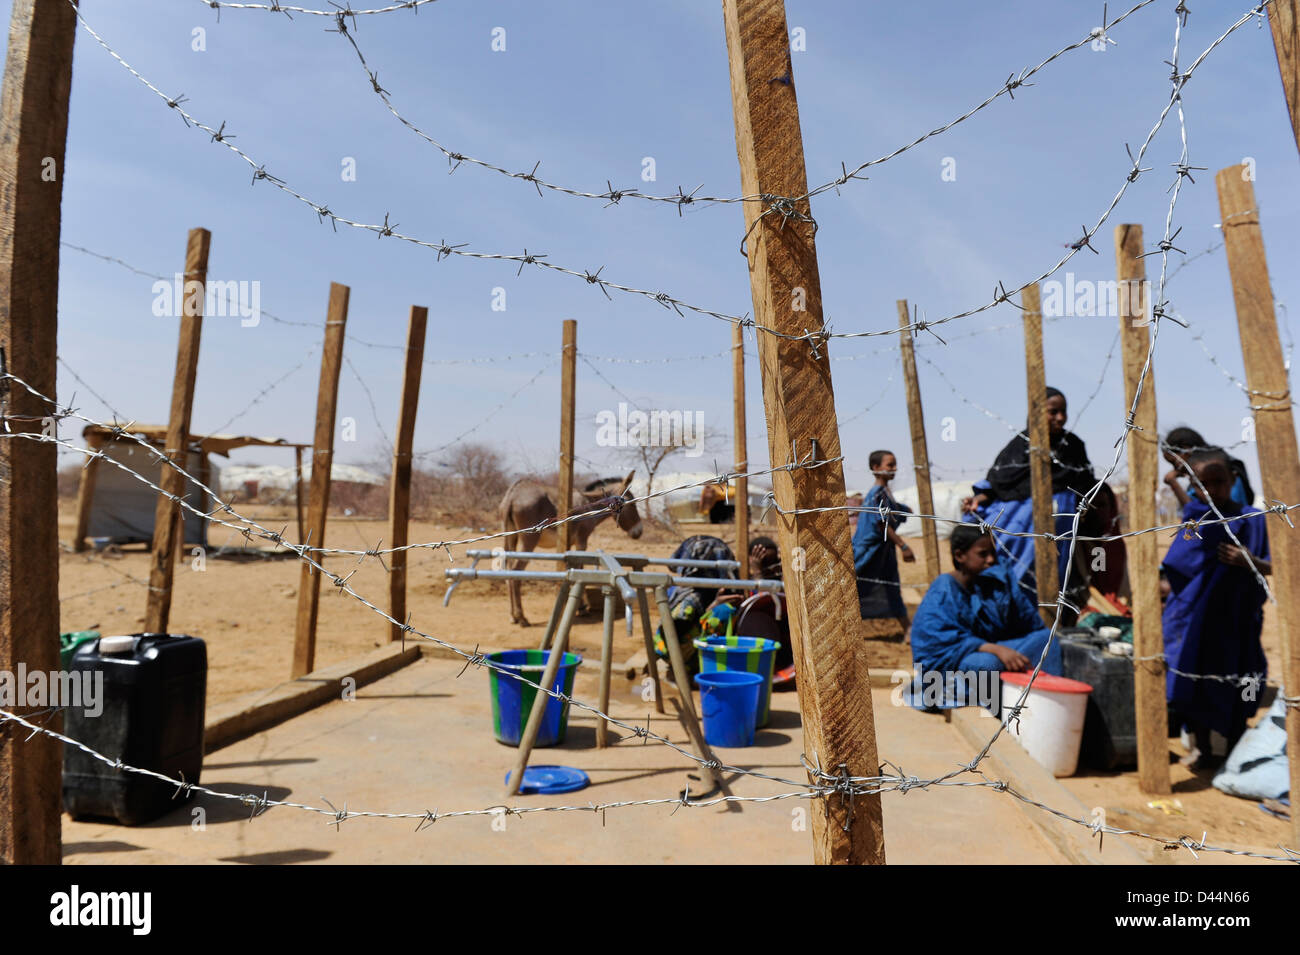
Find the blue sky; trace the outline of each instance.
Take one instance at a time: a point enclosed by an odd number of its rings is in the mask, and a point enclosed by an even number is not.
[[[730,326],[708,317],[676,315],[639,296],[606,296],[581,280],[501,262],[449,258],[375,234],[320,223],[311,210],[251,176],[242,160],[191,128],[78,30],[64,191],[63,239],[159,274],[180,270],[189,227],[213,231],[209,278],[260,283],[262,309],[292,322],[322,323],[331,280],[352,286],[349,338],[400,346],[411,303],[430,307],[429,361],[519,357],[490,363],[426,365],[415,450],[435,449],[469,428],[519,468],[551,468],[558,441],[560,320],[578,319],[579,348],[621,390],[645,407],[697,411],[725,447],[731,430]],[[457,170],[387,113],[349,47],[324,18],[208,8],[197,0],[82,0],[83,16],[127,61],[201,120],[235,134],[234,142],[298,191],[357,221],[398,223],[401,232],[490,253],[545,252],[551,261],[733,315],[752,311],[739,205],[604,204],[547,192],[478,168]],[[354,36],[399,110],[450,148],[499,164],[592,192],[617,187],[734,196],[740,192],[720,2],[550,3],[440,1],[421,10],[361,18]],[[890,329],[901,297],[937,318],[986,302],[998,280],[1011,288],[1043,272],[1109,203],[1130,168],[1123,144],[1140,145],[1168,98],[1174,0],[1159,0],[1113,29],[1114,47],[1073,51],[971,119],[813,202],[825,313],[835,331]],[[899,4],[789,1],[788,16],[807,44],[792,56],[810,182],[824,182],[953,118],[1101,22],[1101,3]],[[1234,33],[1197,71],[1183,93],[1192,164],[1210,168],[1185,184],[1174,216],[1179,248],[1199,253],[1220,241],[1214,171],[1251,156],[1276,297],[1295,299],[1297,158],[1268,31],[1250,24]],[[65,247],[60,268],[60,356],[128,419],[165,422],[176,346],[175,320],[152,315],[153,281]],[[922,335],[920,376],[936,479],[968,478],[988,465],[1011,431],[957,395],[1019,424],[1025,405],[1020,312],[1007,305],[941,328],[948,346]],[[227,317],[205,322],[192,427],[200,433],[224,424],[276,378],[303,364],[228,429],[310,441],[319,364],[319,331],[264,319],[254,328]],[[868,451],[893,447],[905,473],[912,460],[895,338],[836,341],[830,348],[849,486],[866,484]],[[1047,381],[1065,391],[1095,464],[1105,466],[1125,415],[1118,353],[1105,367],[1118,319],[1071,316],[1046,325]],[[1189,423],[1220,444],[1239,441],[1248,404],[1183,328],[1165,324],[1154,368],[1161,429]],[[1114,279],[1113,226],[1141,222],[1150,248],[1161,236],[1179,146],[1176,114],[1155,139],[1142,175],[1087,250],[1065,266],[1076,282]],[[338,416],[356,419],[356,441],[336,445],[342,462],[374,461],[396,420],[402,353],[351,342],[346,352],[376,403],[344,367]],[[1231,374],[1243,374],[1223,249],[1183,268],[1166,296]],[[620,394],[578,362],[578,454],[604,468],[616,459],[595,444],[597,413],[618,407]],[[1247,9],[1247,3],[1200,2],[1183,30],[1184,65]],[[749,362],[750,463],[763,467],[768,449],[756,363]],[[95,418],[111,413],[61,368],[59,390]],[[251,450],[235,460],[280,463],[273,452]],[[642,182],[643,158],[654,157],[657,181]],[[506,311],[492,311],[494,288],[506,289]],[[953,418],[956,441],[941,441],[942,419]],[[355,159],[356,181],[342,181],[344,158]],[[505,51],[491,49],[495,27],[505,28]],[[683,360],[628,365],[599,358]],[[1253,446],[1236,450],[1258,474]]]

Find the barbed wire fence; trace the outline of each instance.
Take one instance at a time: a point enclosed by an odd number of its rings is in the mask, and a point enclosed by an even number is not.
[[[1281,855],[1207,845],[1204,834],[1200,841],[1184,835],[1176,839],[1107,825],[1099,821],[1077,818],[1020,794],[1004,781],[990,779],[978,768],[1007,727],[1018,719],[1047,655],[1046,647],[1038,660],[1018,701],[1007,709],[990,739],[970,762],[930,780],[908,775],[893,763],[883,762],[879,776],[853,776],[825,771],[814,756],[803,760],[807,781],[792,780],[758,771],[729,766],[697,755],[650,730],[648,722],[645,727],[615,717],[566,694],[542,686],[513,671],[503,669],[478,652],[465,649],[415,628],[408,622],[394,620],[348,583],[355,570],[345,576],[331,572],[322,564],[326,557],[358,557],[357,564],[400,550],[443,550],[452,559],[452,548],[504,537],[517,531],[480,535],[458,540],[428,541],[387,549],[379,547],[363,550],[310,546],[305,542],[296,543],[239,513],[212,490],[139,435],[131,433],[131,424],[122,425],[118,417],[110,424],[84,416],[74,408],[60,403],[55,397],[42,394],[21,378],[7,372],[0,376],[5,384],[19,386],[48,405],[55,421],[75,420],[107,428],[117,438],[138,443],[157,459],[162,467],[177,471],[186,482],[207,493],[215,505],[211,511],[200,511],[189,504],[184,495],[173,495],[120,462],[99,451],[78,446],[52,433],[9,430],[9,422],[25,420],[7,415],[2,439],[16,438],[52,444],[62,450],[120,468],[181,508],[196,514],[204,520],[234,530],[249,540],[257,538],[288,550],[334,584],[340,593],[352,598],[401,629],[404,636],[430,641],[464,658],[467,667],[491,668],[561,701],[577,707],[631,734],[626,739],[638,739],[666,746],[702,766],[733,775],[751,777],[789,787],[785,792],[763,796],[723,796],[712,799],[691,800],[688,791],[674,798],[638,800],[576,806],[494,807],[450,812],[428,811],[385,812],[368,810],[337,809],[325,799],[326,807],[270,799],[250,793],[224,793],[126,764],[12,712],[0,711],[0,719],[48,736],[75,747],[121,771],[145,775],[176,785],[178,793],[200,792],[216,798],[238,801],[251,809],[250,819],[271,808],[284,807],[325,816],[336,826],[349,819],[365,817],[417,820],[417,830],[444,818],[492,814],[504,811],[515,816],[535,812],[576,811],[602,813],[611,808],[662,805],[698,807],[734,801],[761,802],[788,799],[838,798],[851,801],[853,797],[942,786],[987,787],[1008,794],[1026,804],[1100,834],[1126,835],[1153,841],[1169,848],[1186,848],[1190,853],[1217,852],[1277,861],[1300,862],[1300,854],[1281,846]],[[1222,525],[1232,536],[1231,523],[1274,515],[1289,519],[1289,512],[1300,507],[1300,503],[1272,502],[1266,510],[1256,513],[1227,517],[1214,508],[1215,517],[1156,527],[1135,529],[1120,535],[1080,535],[1080,520],[1103,483],[1115,472],[1135,424],[1136,409],[1156,351],[1162,320],[1166,318],[1181,324],[1165,299],[1169,255],[1178,232],[1172,227],[1183,178],[1191,179],[1191,172],[1199,168],[1190,164],[1182,96],[1183,87],[1206,57],[1242,25],[1262,19],[1267,0],[1245,13],[1184,70],[1178,68],[1182,28],[1190,11],[1181,0],[1174,9],[1176,24],[1174,32],[1170,99],[1135,156],[1130,153],[1133,167],[1111,202],[1091,229],[1085,228],[1082,238],[1071,244],[1070,252],[1044,274],[1008,292],[1000,283],[989,303],[933,321],[919,319],[904,327],[916,334],[925,330],[941,341],[934,328],[985,311],[1007,302],[1030,285],[1049,277],[1083,248],[1091,248],[1089,242],[1117,207],[1129,185],[1147,170],[1140,166],[1155,136],[1172,110],[1177,111],[1182,148],[1171,190],[1163,238],[1150,254],[1161,254],[1159,286],[1151,323],[1153,329],[1136,393],[1107,470],[1091,491],[1083,496],[1069,533],[1061,534],[1018,533],[1023,537],[1041,537],[1067,544],[1070,559],[1077,542],[1113,540],[1171,530],[1193,533],[1203,527]],[[683,309],[709,317],[752,327],[757,331],[791,340],[806,339],[812,348],[832,338],[855,338],[896,334],[898,329],[833,333],[827,330],[806,336],[783,334],[746,318],[691,305],[664,292],[652,292],[610,282],[600,277],[600,271],[576,270],[541,261],[546,257],[535,253],[519,255],[466,251],[463,246],[429,242],[397,233],[386,215],[382,227],[340,217],[279,181],[231,142],[224,123],[215,129],[202,124],[181,107],[184,97],[170,98],[132,68],[89,26],[78,10],[77,15],[83,27],[118,62],[181,115],[187,125],[208,133],[214,143],[221,143],[245,160],[254,171],[253,182],[264,181],[311,207],[323,221],[378,233],[380,237],[392,237],[436,251],[439,260],[455,255],[503,261],[540,267],[581,279],[597,287],[608,296],[611,291],[646,297],[681,314]],[[808,200],[861,177],[860,172],[897,155],[969,118],[997,98],[1027,84],[1027,79],[1065,53],[1097,40],[1111,42],[1105,31],[1155,0],[1144,0],[1117,19],[1089,32],[1089,37],[1050,56],[1036,67],[1013,75],[993,97],[944,126],[936,129],[888,155],[859,165],[851,173],[845,166],[841,177],[814,188],[801,197],[756,196],[712,199],[707,201],[760,202],[767,206],[763,216],[791,217],[794,201]],[[346,24],[358,16],[417,9],[433,0],[411,0],[386,7],[355,11],[348,8],[329,12],[278,4],[231,4],[208,0],[198,0],[218,12],[223,8],[333,17],[338,31],[351,38]],[[821,460],[811,453],[781,465],[746,472],[745,476],[761,476],[783,471],[812,469],[839,462],[841,458]],[[618,506],[717,482],[722,484],[743,475],[719,472],[713,479],[678,485],[636,498],[630,497]],[[836,510],[863,510],[849,505],[818,508],[782,508],[773,501],[772,507],[785,516]],[[1057,597],[1051,640],[1056,640],[1063,612],[1068,606],[1064,587]],[[540,193],[543,184],[533,174],[519,175],[480,161],[474,163],[534,184]],[[658,197],[658,201],[676,201],[679,209],[694,196]],[[588,195],[545,183],[549,187],[585,198],[602,198],[599,194]],[[949,519],[934,515],[914,515],[923,520],[943,521]],[[554,523],[583,519],[587,515],[576,515]],[[352,40],[354,50],[366,66],[360,50]],[[376,77],[371,73],[377,92],[381,92]],[[882,518],[893,512],[881,509]],[[968,774],[977,778],[958,778]]]

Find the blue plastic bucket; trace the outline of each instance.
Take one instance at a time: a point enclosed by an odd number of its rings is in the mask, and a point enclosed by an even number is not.
[[[486,658],[492,666],[488,668],[491,693],[494,735],[497,741],[507,745],[518,746],[529,718],[538,689],[494,668],[510,671],[536,683],[540,683],[550,652],[546,650],[529,649],[500,651],[487,654]],[[566,734],[569,704],[551,697],[548,701],[535,743],[537,747],[553,746],[563,742]],[[566,652],[561,661],[552,690],[571,696],[576,670],[583,659],[577,654]]]
[[[705,741],[712,746],[737,748],[753,745],[758,705],[763,679],[761,675],[743,671],[729,670],[698,674],[695,679],[700,691]]]
[[[779,642],[764,638],[716,635],[695,639],[694,646],[700,651],[700,673],[732,671],[756,673],[763,677],[758,706],[757,728],[767,725],[770,715],[770,700],[776,651],[782,646]]]

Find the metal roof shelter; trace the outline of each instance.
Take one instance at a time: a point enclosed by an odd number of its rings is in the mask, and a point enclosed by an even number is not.
[[[160,483],[163,462],[140,446],[139,438],[158,450],[165,446],[167,426],[132,424],[121,431],[102,425],[90,425],[82,431],[88,447],[123,465],[103,467],[102,458],[91,458],[80,476],[73,550],[84,551],[87,538],[106,538],[114,543],[152,542],[158,492],[122,469],[131,470],[156,486]],[[283,438],[227,435],[190,435],[185,470],[205,485],[212,486],[210,456],[214,454],[225,456],[235,449],[253,446],[294,448],[297,473],[296,501],[300,537],[302,521],[302,450],[313,445],[293,443]],[[182,509],[183,542],[206,546],[207,522],[191,511]],[[186,487],[185,502],[203,513],[211,509],[208,495],[192,484]]]

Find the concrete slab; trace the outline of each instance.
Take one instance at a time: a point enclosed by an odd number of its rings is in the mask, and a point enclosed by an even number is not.
[[[587,811],[445,818],[417,833],[417,820],[349,818],[336,829],[328,817],[275,807],[249,821],[250,809],[237,802],[200,795],[149,826],[130,828],[97,822],[64,820],[65,862],[72,863],[569,863],[809,863],[812,851],[804,799],[698,808],[631,806],[600,814]],[[487,808],[502,803],[502,781],[517,752],[492,740],[486,672],[474,668],[457,679],[463,663],[427,657],[357,691],[355,701],[335,701],[219,750],[204,765],[202,784],[223,792],[250,793],[340,809],[422,813]],[[1062,863],[1069,860],[1007,796],[990,790],[951,787],[884,796],[886,851],[890,863]],[[536,751],[533,762],[577,766],[591,775],[591,787],[564,797],[521,796],[513,806],[586,806],[590,803],[676,797],[688,782],[696,792],[702,786],[687,760],[663,746],[632,739],[604,750],[594,749],[594,719],[574,710],[564,746]],[[881,753],[913,775],[934,776],[970,759],[972,748],[951,724],[892,704],[888,688],[872,691]],[[775,694],[772,723],[753,748],[717,751],[723,762],[800,780],[802,742],[794,693]],[[639,684],[615,681],[614,715],[644,724],[684,745],[687,736],[673,718],[659,715],[639,697]],[[796,789],[742,775],[729,783],[735,795],[762,797]],[[595,699],[595,672],[585,666],[575,689],[580,698]]]

